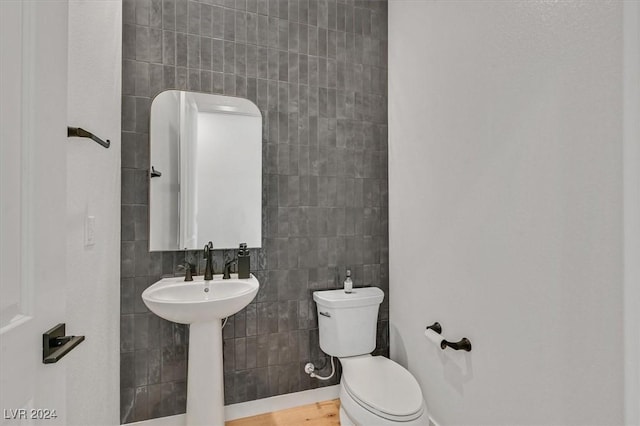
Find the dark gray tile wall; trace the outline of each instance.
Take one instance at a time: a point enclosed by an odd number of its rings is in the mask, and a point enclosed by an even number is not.
[[[122,195],[121,336],[121,419],[123,423],[185,412],[188,341],[188,328],[159,319],[147,310],[140,297],[143,290],[161,277],[178,274],[176,266],[186,258],[197,261],[202,271],[201,252],[148,253],[148,207],[149,113],[152,98],[161,91],[172,88],[245,97],[257,104],[263,113],[263,248],[252,253],[252,270],[262,283],[257,299],[229,320],[224,330],[224,361],[225,401],[229,404],[338,383],[338,377],[326,383],[310,379],[302,370],[306,361],[328,366],[328,357],[319,349],[316,310],[311,298],[311,291],[341,286],[347,266],[352,269],[356,286],[379,286],[388,294],[387,143],[387,6],[384,1],[322,0],[123,0]],[[388,354],[388,299],[380,307],[377,354]],[[215,271],[220,273],[224,259],[234,255],[229,251],[215,251]]]

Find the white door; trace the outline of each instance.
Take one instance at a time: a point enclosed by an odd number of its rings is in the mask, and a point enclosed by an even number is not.
[[[29,1],[1,0],[0,5],[0,198],[1,205],[0,226],[0,410],[0,424],[65,424],[66,411],[66,364],[73,362],[73,350],[57,363],[44,365],[42,361],[42,334],[56,324],[65,322],[66,239],[65,234],[66,207],[67,29],[68,4],[66,0]]]

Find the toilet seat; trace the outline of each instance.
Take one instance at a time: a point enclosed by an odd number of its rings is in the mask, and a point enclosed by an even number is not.
[[[368,411],[380,417],[397,422],[406,422],[416,419],[422,415],[425,407],[420,387],[414,377],[404,368],[390,359],[379,356],[368,356],[341,358],[343,373],[341,383],[346,393],[359,405]]]

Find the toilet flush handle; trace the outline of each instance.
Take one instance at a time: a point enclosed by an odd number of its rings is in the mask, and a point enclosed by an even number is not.
[[[332,316],[327,312],[323,312],[319,311],[319,315],[321,315],[329,318]]]

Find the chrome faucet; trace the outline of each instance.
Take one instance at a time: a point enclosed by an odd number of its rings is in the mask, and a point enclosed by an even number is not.
[[[213,279],[212,253],[213,249],[213,245],[210,240],[209,243],[204,246],[204,254],[206,261],[204,276],[204,280],[209,281]]]

